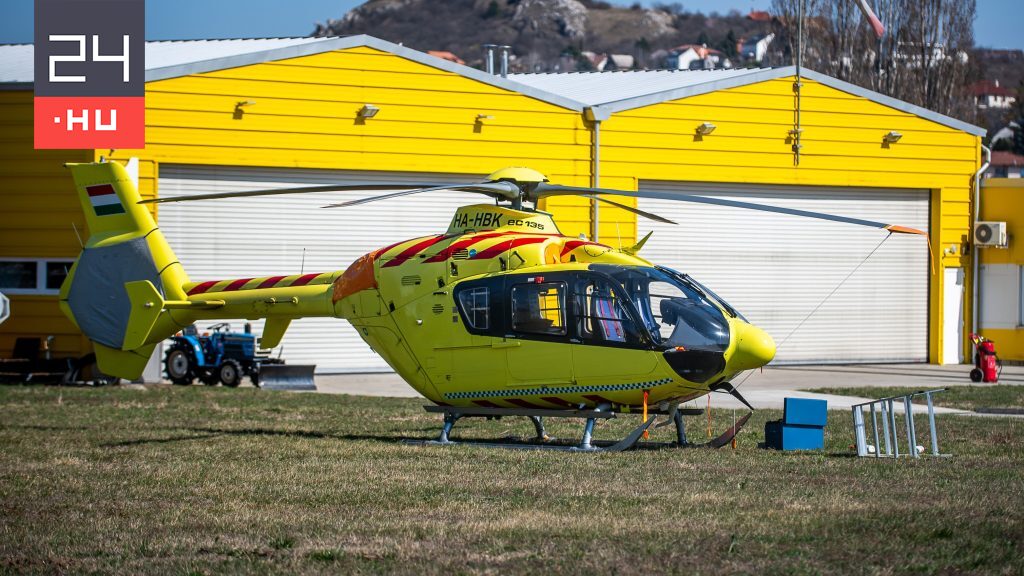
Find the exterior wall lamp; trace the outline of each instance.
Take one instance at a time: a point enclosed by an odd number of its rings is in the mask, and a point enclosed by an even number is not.
[[[712,133],[716,128],[714,124],[709,122],[705,122],[697,126],[696,130],[696,134],[702,136],[708,135]]]
[[[257,103],[253,100],[244,100],[236,102],[233,113],[233,118],[237,120],[242,118],[244,114],[244,107],[255,105]]]
[[[892,144],[898,142],[902,138],[902,134],[895,131],[891,131],[883,136],[883,142],[887,144]]]
[[[376,106],[371,104],[364,104],[359,110],[357,114],[359,118],[363,119],[367,119],[372,118],[376,116],[380,109]]]

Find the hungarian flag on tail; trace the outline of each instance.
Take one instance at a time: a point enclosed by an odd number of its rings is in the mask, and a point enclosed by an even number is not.
[[[855,0],[861,10],[873,29],[877,38],[881,39],[885,33],[885,27],[873,11],[866,0]]]
[[[101,185],[88,186],[86,189],[92,206],[97,216],[102,216],[120,214],[125,214],[125,209],[111,184],[103,184]]]

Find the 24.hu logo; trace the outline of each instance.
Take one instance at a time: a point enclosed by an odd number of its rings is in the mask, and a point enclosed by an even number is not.
[[[144,0],[35,0],[34,123],[35,148],[77,149],[142,148],[145,143],[145,89]]]

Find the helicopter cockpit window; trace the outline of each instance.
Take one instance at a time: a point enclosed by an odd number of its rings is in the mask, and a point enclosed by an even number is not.
[[[514,331],[528,333],[551,335],[566,335],[565,299],[566,285],[562,282],[520,284],[512,287],[512,327]]]
[[[478,287],[462,291],[459,295],[460,302],[467,324],[472,328],[480,330],[486,330],[490,328],[489,307],[489,288],[485,287]]]
[[[605,273],[618,281],[640,314],[641,320],[657,343],[665,347],[683,347],[687,349],[722,351],[727,350],[730,339],[730,329],[724,314],[703,292],[700,287],[682,277],[654,268],[605,265],[592,265],[591,270]]]
[[[602,278],[586,278],[578,284],[576,294],[579,337],[590,340],[623,343],[635,343],[639,341],[635,326],[623,307],[623,300],[619,298],[610,282]]]

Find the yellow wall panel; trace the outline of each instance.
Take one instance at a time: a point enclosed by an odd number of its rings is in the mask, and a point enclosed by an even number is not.
[[[64,162],[88,161],[92,156],[88,152],[61,150],[34,150],[32,134],[32,93],[28,91],[0,91],[0,173],[4,179],[0,195],[0,257],[33,258],[75,258],[81,249],[72,227],[73,223],[84,236],[86,229],[73,182],[63,166]],[[10,356],[17,336],[36,337],[55,336],[54,352],[60,355],[80,355],[88,349],[74,326],[59,312],[55,295],[10,295],[12,315],[10,319],[0,326],[0,356]]]
[[[989,179],[984,181],[981,191],[981,210],[980,219],[984,221],[1003,221],[1007,223],[1008,247],[1004,249],[996,248],[983,248],[979,250],[981,264],[1006,264],[1024,266],[1024,187],[1024,179]],[[1024,329],[982,329],[982,334],[996,342],[997,352],[1003,359],[1024,360]]]

